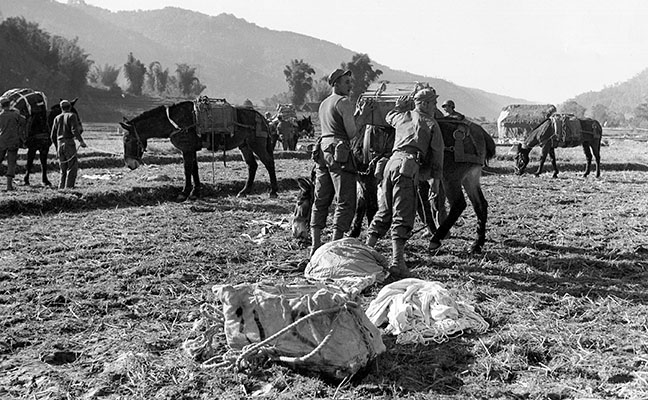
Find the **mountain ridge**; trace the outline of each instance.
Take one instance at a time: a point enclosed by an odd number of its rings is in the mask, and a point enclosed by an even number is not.
[[[46,0],[24,0],[0,6],[3,17],[23,16],[52,34],[73,38],[78,37],[79,44],[96,64],[122,66],[130,52],[145,64],[158,61],[173,73],[177,63],[186,63],[196,67],[197,75],[203,84],[208,86],[206,94],[216,97],[224,97],[236,104],[249,98],[257,105],[263,99],[287,90],[283,69],[293,59],[302,59],[315,69],[314,79],[318,79],[344,62],[348,62],[356,52],[324,40],[293,32],[272,30],[227,13],[212,16],[176,7],[166,7],[159,10],[114,12],[86,4],[68,5]],[[503,106],[513,103],[532,103],[526,100],[492,93],[480,89],[464,87],[445,80],[393,69],[373,61],[374,67],[384,71],[380,79],[396,82],[422,81],[430,83],[440,95],[440,101],[452,97],[460,111],[472,117],[483,117],[494,121]]]

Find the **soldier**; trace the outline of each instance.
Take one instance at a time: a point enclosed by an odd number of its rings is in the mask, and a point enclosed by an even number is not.
[[[379,199],[379,208],[368,230],[367,245],[374,247],[378,239],[386,234],[391,226],[393,256],[389,273],[398,278],[409,277],[410,273],[404,259],[404,245],[411,235],[417,210],[417,197],[419,180],[431,180],[430,198],[436,197],[443,171],[443,158],[444,144],[440,127],[434,118],[437,95],[433,88],[425,88],[414,95],[415,110],[408,111],[407,96],[402,96],[397,100],[395,108],[387,114],[386,121],[396,129],[394,149],[385,169],[381,185],[382,195]]]
[[[51,130],[51,138],[56,147],[61,171],[61,176],[59,189],[74,188],[78,171],[78,163],[75,139],[79,141],[81,147],[88,147],[81,136],[82,132],[81,124],[76,114],[72,112],[72,108],[71,103],[67,100],[61,100],[60,105],[62,113],[54,119]]]
[[[26,125],[26,119],[16,110],[10,108],[11,102],[8,98],[2,98],[0,102],[2,109],[0,112],[0,165],[6,156],[7,161],[6,180],[6,190],[9,191],[15,190],[13,186],[13,177],[14,179],[17,160],[18,149],[24,146],[26,135],[25,129]]]
[[[446,113],[445,116],[446,118],[450,118],[458,120],[464,120],[465,116],[459,112],[455,111],[455,104],[453,100],[446,100],[442,105],[442,107]]]
[[[355,138],[358,132],[354,118],[354,106],[348,97],[352,87],[351,72],[337,69],[328,76],[328,82],[332,89],[332,94],[320,104],[319,113],[322,134],[314,150],[313,157],[316,163],[315,172],[315,189],[311,220],[311,229],[312,243],[311,256],[321,245],[321,233],[326,225],[329,207],[335,198],[337,199],[334,214],[333,225],[334,229],[333,240],[341,239],[345,232],[349,230],[356,208],[356,193],[357,171],[351,150],[350,141]]]

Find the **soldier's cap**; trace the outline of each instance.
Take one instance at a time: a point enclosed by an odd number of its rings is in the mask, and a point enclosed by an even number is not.
[[[442,104],[442,108],[443,107],[449,106],[453,108],[455,107],[455,104],[453,100],[447,100]]]
[[[424,101],[433,100],[439,97],[436,93],[436,91],[432,88],[426,88],[417,92],[414,96],[414,97],[415,102],[420,102]]]
[[[334,86],[335,82],[341,77],[345,75],[351,75],[351,71],[347,70],[337,69],[330,74],[328,78],[328,82],[330,86]]]
[[[71,104],[68,100],[62,99],[59,104],[62,109],[64,109],[71,108]]]

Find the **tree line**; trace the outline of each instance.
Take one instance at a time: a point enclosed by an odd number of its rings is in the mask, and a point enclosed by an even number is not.
[[[330,95],[331,89],[327,81],[328,75],[324,76],[318,79],[314,79],[315,71],[309,64],[302,59],[293,59],[285,67],[283,72],[288,86],[288,91],[263,100],[262,101],[265,107],[273,107],[277,104],[284,103],[289,103],[301,107],[307,102],[320,102]],[[349,96],[352,102],[355,102],[363,92],[365,92],[369,85],[382,75],[382,71],[378,69],[374,69],[371,59],[367,54],[355,53],[349,62],[345,62],[341,63],[340,68],[344,70],[351,70],[354,84],[351,92]]]
[[[106,64],[102,67],[94,66],[88,77],[92,84],[99,85],[113,91],[123,91],[117,82],[123,67],[123,75],[127,82],[125,92],[137,96],[144,94],[166,97],[181,97],[190,98],[199,96],[206,88],[196,75],[196,68],[184,63],[176,64],[175,74],[171,75],[168,68],[164,68],[159,61],[153,61],[146,65],[134,56],[132,52],[127,55],[126,63],[121,67]]]
[[[0,60],[0,84],[4,87],[26,86],[49,92],[53,91],[71,96],[79,96],[89,84],[121,93],[122,91],[137,96],[145,94],[174,97],[196,97],[205,90],[206,86],[202,84],[196,74],[196,68],[184,63],[177,64],[173,75],[157,60],[145,65],[130,52],[122,66],[105,65],[101,66],[96,65],[78,44],[78,38],[70,40],[60,36],[52,35],[41,29],[37,23],[27,21],[22,17],[12,17],[0,22],[0,41],[11,47],[3,48],[5,53]],[[124,90],[118,82],[121,72],[127,85]]]

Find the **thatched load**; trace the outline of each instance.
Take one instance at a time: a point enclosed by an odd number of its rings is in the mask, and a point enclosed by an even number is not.
[[[498,132],[497,133],[497,138],[499,142],[522,142],[530,132],[556,112],[556,106],[549,104],[513,104],[503,108],[497,121]]]

